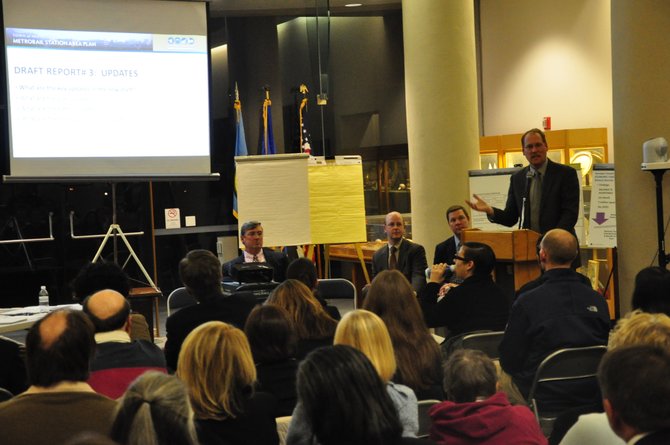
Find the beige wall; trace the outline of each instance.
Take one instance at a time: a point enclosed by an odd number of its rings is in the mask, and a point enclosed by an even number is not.
[[[612,158],[612,99],[610,21],[610,0],[481,0],[481,57],[483,105],[483,135],[492,135],[522,132],[531,127],[541,127],[543,116],[552,116],[552,129],[608,127],[610,162]]]
[[[623,314],[629,309],[635,274],[643,267],[659,264],[655,255],[657,244],[656,223],[655,186],[652,174],[639,170],[642,159],[642,143],[648,138],[663,136],[670,139],[670,6],[666,0],[612,0],[613,95],[614,109],[614,137],[615,145],[618,241],[620,264],[619,270],[620,298]],[[670,175],[666,174],[664,185],[665,221],[670,210]]]

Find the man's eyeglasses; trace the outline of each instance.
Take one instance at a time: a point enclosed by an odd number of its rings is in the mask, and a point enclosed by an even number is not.
[[[472,261],[471,259],[464,257],[462,257],[458,255],[454,255],[454,259],[461,260],[459,261],[467,262]]]

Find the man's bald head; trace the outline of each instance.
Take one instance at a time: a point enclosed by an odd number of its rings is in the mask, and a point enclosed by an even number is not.
[[[50,348],[60,337],[66,329],[68,325],[67,318],[67,313],[62,311],[54,312],[51,316],[47,316],[39,326],[40,346],[45,349]]]
[[[578,247],[577,240],[573,234],[563,229],[552,229],[546,233],[542,239],[540,246],[541,247],[540,256],[542,261],[543,257],[542,251],[544,254],[544,261],[550,265],[565,267],[569,267],[576,257],[578,253]]]
[[[83,306],[83,310],[91,319],[95,327],[96,332],[105,332],[124,329],[128,320],[130,313],[130,305],[123,295],[116,291],[110,289],[107,289],[96,292],[85,300]]]
[[[26,338],[26,359],[28,375],[30,384],[42,387],[49,387],[63,381],[87,381],[89,373],[89,363],[95,348],[93,325],[88,317],[80,311],[60,310],[49,314],[35,324],[30,330]]]

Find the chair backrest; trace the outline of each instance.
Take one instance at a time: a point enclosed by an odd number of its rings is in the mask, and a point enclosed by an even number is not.
[[[597,346],[581,347],[560,349],[552,353],[541,362],[537,370],[530,389],[528,397],[529,404],[539,419],[539,410],[535,400],[538,387],[543,383],[583,379],[596,377],[599,364],[607,349],[603,344]]]
[[[435,399],[429,399],[427,400],[422,400],[418,401],[418,411],[419,429],[417,433],[417,437],[421,438],[428,437],[431,425],[432,425],[432,420],[428,413],[429,409],[434,405],[442,401]]]
[[[352,299],[355,301],[357,292],[353,283],[347,279],[341,278],[332,278],[328,279],[319,279],[317,285],[317,289],[320,296],[325,299]]]
[[[168,297],[167,304],[167,315],[169,316],[172,314],[185,307],[197,304],[197,300],[190,294],[188,292],[185,287],[181,287],[172,291]]]
[[[495,331],[491,332],[469,333],[463,336],[461,340],[460,347],[464,349],[472,349],[484,352],[487,356],[493,360],[499,359],[499,347],[504,335],[504,331]]]
[[[279,445],[286,445],[286,439],[291,419],[291,416],[285,416],[283,417],[277,417],[276,422],[279,439]]]
[[[0,402],[3,402],[9,400],[13,397],[13,395],[9,390],[0,387]]]

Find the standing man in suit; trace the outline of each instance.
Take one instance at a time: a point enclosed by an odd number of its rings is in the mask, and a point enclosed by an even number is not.
[[[553,162],[547,158],[548,147],[545,135],[541,130],[534,128],[525,132],[521,139],[524,155],[530,164],[512,175],[505,210],[492,207],[475,194],[474,200],[465,202],[474,210],[485,212],[491,222],[511,227],[519,222],[519,227],[530,229],[543,234],[552,229],[559,228],[566,230],[575,235],[574,227],[577,221],[580,198],[579,182],[576,171],[571,167]]]
[[[416,292],[417,292],[426,284],[425,271],[427,267],[427,261],[424,247],[405,238],[405,228],[403,219],[400,213],[395,211],[387,214],[385,218],[384,231],[387,235],[388,244],[376,251],[372,259],[372,274],[373,278],[378,273],[384,270],[391,269],[397,269],[407,278]]]
[[[231,277],[233,265],[243,263],[250,263],[255,262],[266,263],[274,269],[274,281],[281,282],[285,280],[288,258],[284,253],[275,251],[271,249],[263,247],[263,228],[260,221],[248,221],[243,224],[240,231],[240,239],[245,248],[240,256],[224,264],[223,269],[224,276]]]
[[[453,235],[436,246],[435,250],[433,263],[438,264],[445,263],[449,265],[454,264],[454,257],[457,253],[462,243],[461,238],[462,230],[470,228],[470,219],[469,215],[463,206],[459,205],[453,205],[448,208],[446,212],[446,218]]]

